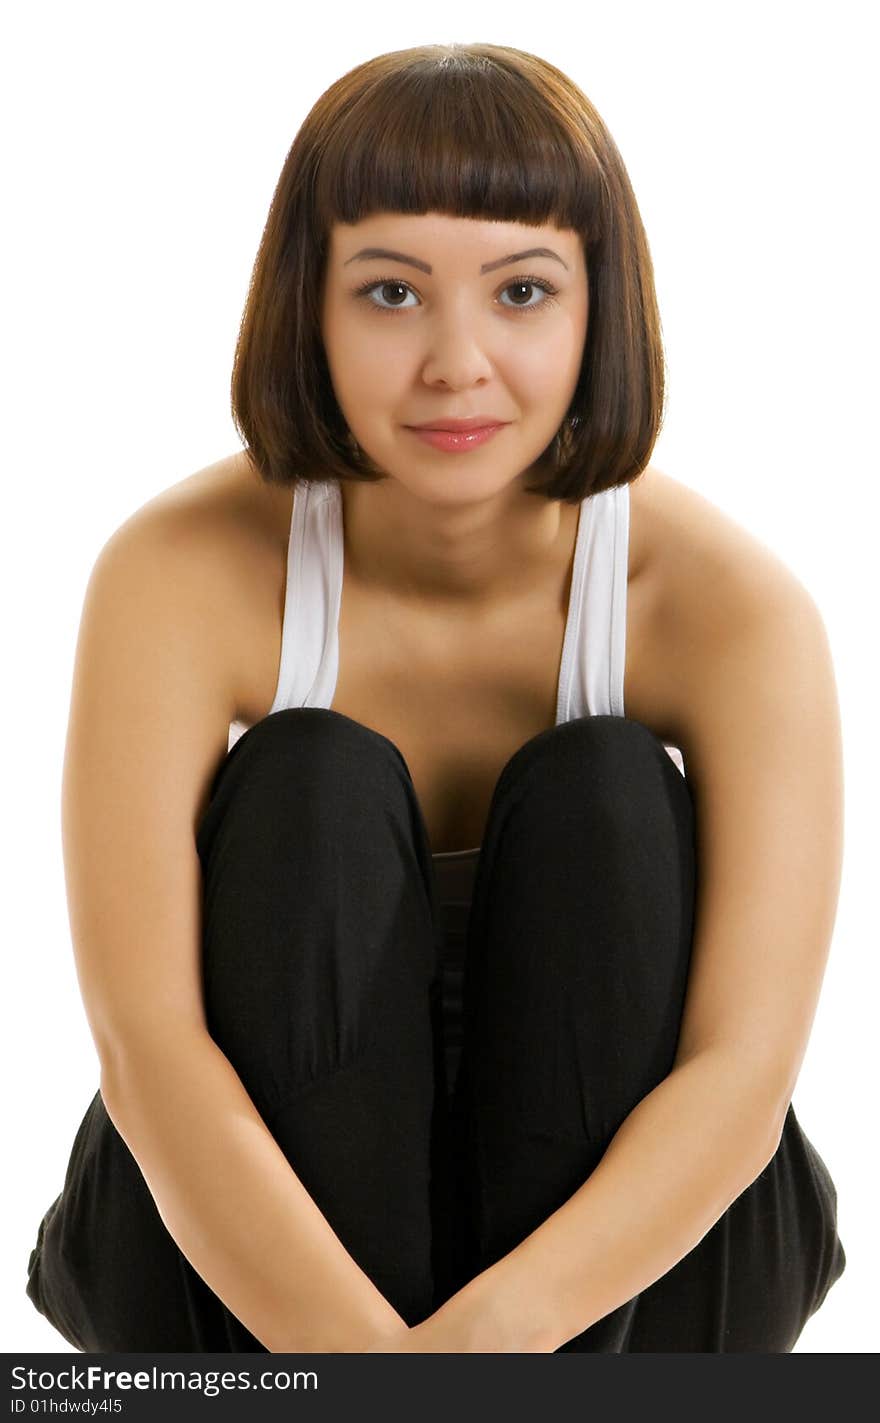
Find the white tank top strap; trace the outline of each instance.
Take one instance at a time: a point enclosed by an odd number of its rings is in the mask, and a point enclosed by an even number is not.
[[[572,578],[572,601],[562,656],[557,707],[557,723],[588,715],[626,716],[624,704],[630,516],[630,491],[627,483],[585,498],[581,507]],[[663,743],[678,771],[684,776],[684,764],[680,748]]]
[[[581,505],[572,575],[570,614],[563,648],[557,701],[557,723],[588,715],[624,715],[623,697],[624,683],[629,517],[629,486],[618,486],[584,498]]]
[[[342,558],[341,497],[335,480],[302,484],[295,489],[287,562],[287,574],[280,663],[276,691],[269,714],[288,707],[330,705],[322,699],[327,688],[335,685],[338,656],[338,621],[342,581]]]

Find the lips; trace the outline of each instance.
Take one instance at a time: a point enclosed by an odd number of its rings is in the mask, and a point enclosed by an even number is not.
[[[420,441],[436,449],[454,453],[476,448],[491,440],[506,426],[506,422],[454,430],[434,428],[410,428],[409,432],[414,434]]]

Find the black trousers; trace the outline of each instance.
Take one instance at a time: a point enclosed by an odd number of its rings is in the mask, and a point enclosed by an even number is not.
[[[628,1113],[670,1071],[677,1044],[691,952],[695,880],[694,811],[689,788],[657,737],[639,721],[607,715],[582,718],[547,729],[516,750],[497,781],[482,845],[468,930],[461,1067],[449,1105],[440,1014],[436,887],[424,820],[406,762],[392,740],[339,713],[318,707],[277,711],[245,732],[219,767],[197,838],[204,885],[203,970],[208,1025],[293,1168],[354,1258],[409,1324],[420,1322],[469,1279],[510,1251],[585,1182]],[[781,1143],[771,1162],[689,1254],[655,1283],[563,1345],[558,1352],[788,1352],[845,1267],[834,1183],[789,1106]],[[77,1133],[62,1191],[44,1216],[29,1262],[27,1291],[34,1304],[75,1347],[87,1351],[262,1351],[262,1347],[201,1280],[165,1228],[137,1165],[97,1093]]]

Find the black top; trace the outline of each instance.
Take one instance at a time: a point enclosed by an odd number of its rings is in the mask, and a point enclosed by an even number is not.
[[[437,886],[437,905],[441,931],[439,948],[441,969],[440,984],[443,1031],[446,1060],[448,1092],[452,1092],[460,1059],[462,1043],[462,990],[468,920],[480,846],[473,849],[432,856]]]

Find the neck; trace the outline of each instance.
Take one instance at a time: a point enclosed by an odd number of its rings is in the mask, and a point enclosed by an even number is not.
[[[409,602],[465,611],[483,609],[519,594],[557,569],[569,556],[579,508],[511,487],[483,501],[451,505],[430,504],[390,478],[375,484],[342,482],[346,566],[361,583]]]

